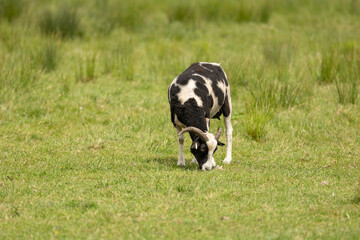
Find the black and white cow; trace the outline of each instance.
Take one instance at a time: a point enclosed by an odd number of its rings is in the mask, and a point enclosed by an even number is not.
[[[215,63],[200,62],[193,64],[173,80],[168,90],[168,97],[170,105],[171,116],[171,120],[178,133],[179,149],[179,155],[178,166],[185,166],[185,162],[183,150],[184,139],[183,133],[189,132],[193,142],[190,149],[194,157],[191,163],[198,162],[200,170],[210,170],[216,166],[213,155],[216,150],[218,145],[222,146],[225,145],[218,140],[222,132],[220,127],[215,135],[209,132],[210,122],[211,117],[220,119],[220,115],[224,115],[224,119],[226,131],[226,137],[227,143],[226,156],[223,162],[229,164],[232,159],[231,155],[232,149],[232,134],[231,115],[232,107],[231,102],[230,89],[226,74],[219,64]]]

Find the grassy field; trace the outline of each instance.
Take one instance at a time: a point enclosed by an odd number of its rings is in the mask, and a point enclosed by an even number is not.
[[[74,1],[28,0],[0,0],[0,239],[359,239],[360,232],[360,0],[320,0],[178,1],[142,0],[124,1],[78,0]],[[171,123],[166,91],[173,78],[196,61],[220,62],[229,76],[233,105],[233,163],[224,167],[225,147],[216,152],[214,161],[224,169],[203,172],[190,163],[190,138],[186,135],[185,146],[186,167],[177,167],[178,147],[176,132]],[[224,125],[222,121],[212,120],[211,130]]]

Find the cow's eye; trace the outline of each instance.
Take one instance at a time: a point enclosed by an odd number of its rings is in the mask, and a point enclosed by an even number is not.
[[[205,152],[206,150],[205,146],[201,146],[200,149],[202,152]]]

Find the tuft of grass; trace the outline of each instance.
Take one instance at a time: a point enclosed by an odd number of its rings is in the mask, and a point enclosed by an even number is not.
[[[87,57],[85,61],[85,71],[86,75],[85,76],[85,80],[88,81],[93,80],[95,77],[96,59],[95,55],[94,55]]]
[[[167,7],[166,11],[171,22],[176,21],[188,23],[192,23],[196,21],[207,21],[220,22],[226,20],[234,21],[239,23],[244,22],[258,22],[265,23],[269,21],[272,11],[270,4],[266,1],[225,1],[220,3],[219,1],[200,1],[196,4],[190,1],[186,1],[184,2],[174,2]]]
[[[84,82],[89,82],[95,79],[96,77],[96,55],[94,54],[89,54],[91,55],[87,55],[84,59],[80,59],[78,62],[77,67],[75,70],[75,78],[77,81]]]
[[[296,106],[302,105],[305,101],[311,94],[310,89],[308,89],[306,85],[305,87],[305,83],[304,79],[298,78],[299,82],[293,82],[287,81],[281,84],[278,88],[279,94],[278,101],[280,106],[284,108],[288,108]]]
[[[274,107],[275,97],[276,92],[274,88],[269,88],[268,91],[256,91],[256,93],[254,89],[249,89],[248,95],[247,93],[244,98],[245,108],[245,132],[246,136],[255,141],[260,142],[264,141],[267,131],[267,125],[274,115],[275,111]]]
[[[351,63],[344,68],[340,70],[337,76],[335,83],[336,94],[338,101],[338,103],[343,105],[348,104],[356,104],[359,95],[360,77],[360,70],[359,68],[360,66],[356,60],[355,62]]]
[[[328,49],[323,51],[318,80],[321,83],[331,83],[337,81],[340,79],[349,79],[349,81],[357,81],[351,79],[356,79],[359,74],[360,62],[360,50],[355,47],[354,43],[350,42],[346,42],[341,46],[333,46]]]
[[[10,22],[19,17],[23,9],[23,4],[25,3],[21,0],[0,0],[0,17],[7,19]]]
[[[252,76],[248,78],[248,84],[246,87],[246,93],[244,97],[245,109],[245,133],[247,137],[258,142],[262,142],[266,139],[267,131],[267,127],[275,115],[287,109],[298,106],[302,106],[311,95],[311,91],[307,86],[307,82],[298,74],[294,78],[295,73],[290,73],[288,68],[279,67],[274,69],[270,68],[263,68],[263,72],[259,71],[256,77]],[[283,71],[279,71],[280,68]]]
[[[123,27],[129,30],[135,30],[139,28],[143,25],[144,21],[145,20],[141,17],[146,15],[146,10],[150,11],[151,9],[152,8],[146,9],[146,2],[142,2],[136,1],[135,2],[121,1],[119,4],[111,5],[111,9],[109,13],[110,15],[109,21],[111,22],[111,25]]]
[[[13,59],[10,59],[4,67],[3,65],[2,73],[0,78],[0,82],[2,86],[1,90],[8,93],[21,91],[22,90],[26,90],[33,85],[37,77],[37,71],[33,68],[33,64],[29,58],[25,56],[21,56]]]
[[[24,56],[20,56],[13,59],[9,59],[2,67],[0,64],[0,72],[1,70],[0,79],[0,105],[13,102],[13,101],[17,102],[22,97],[26,98],[30,96],[36,86],[39,77],[39,73],[33,65],[34,64],[29,57]]]
[[[260,5],[258,12],[258,21],[260,21],[262,23],[267,23],[269,20],[271,16],[273,10],[271,6],[270,5],[269,1],[265,1],[264,3]]]
[[[58,36],[62,38],[71,38],[78,35],[82,34],[80,26],[79,18],[76,11],[66,6],[62,6],[54,11],[52,11],[49,9],[45,10],[42,14],[38,23],[41,30],[44,33],[51,36]]]
[[[273,41],[266,42],[263,48],[263,55],[266,62],[271,64],[278,65],[286,66],[290,64],[291,59],[291,55],[294,47],[292,46],[288,43],[280,41],[275,41],[271,40]]]
[[[328,51],[323,54],[318,81],[322,83],[335,83],[335,88],[337,99],[339,104],[356,104],[358,97],[359,93],[360,77],[360,51],[353,42],[346,42],[340,46],[332,46]]]
[[[356,104],[359,95],[360,77],[360,49],[356,48],[353,42],[346,42],[341,49],[341,64],[339,64],[339,68],[337,77],[335,83],[337,97],[338,103],[343,104]]]
[[[348,7],[348,10],[350,13],[358,16],[360,13],[360,1],[358,0],[350,0]]]
[[[235,16],[235,21],[240,22],[245,22],[249,21],[253,19],[253,14],[252,10],[249,10],[243,2],[238,8]]]
[[[232,86],[239,86],[244,87],[248,85],[248,82],[245,76],[244,69],[244,65],[240,60],[234,59],[232,59],[226,63],[226,72],[229,80],[231,80]]]
[[[272,110],[268,109],[259,108],[251,106],[247,106],[246,108],[245,121],[245,133],[248,138],[257,142],[261,142],[264,141],[267,133],[267,127],[273,116]],[[248,104],[247,102],[246,105]]]
[[[107,35],[111,33],[115,27],[116,25],[115,21],[113,21],[112,12],[114,8],[111,7],[108,0],[95,0],[94,2],[94,6],[90,9],[94,11],[95,12],[92,14],[94,18],[87,19],[86,18],[87,22],[91,23],[91,27],[90,31],[93,30],[102,34],[103,35]]]
[[[350,104],[356,104],[359,94],[359,83],[360,79],[359,78],[355,79],[346,79],[345,81],[341,80],[340,81],[339,78],[335,81],[336,90],[336,94],[338,101],[338,103],[343,105]]]
[[[133,55],[133,49],[131,40],[125,40],[121,42],[109,52],[103,54],[104,63],[103,68],[105,73],[110,73],[116,77],[127,80],[131,80],[134,79],[135,71],[135,61]]]
[[[235,14],[234,12],[236,22],[249,22],[249,21],[265,23],[269,21],[272,12],[272,8],[271,7],[268,3],[267,1],[256,1],[256,3],[253,1],[239,1],[239,3],[237,7],[235,7]]]
[[[12,73],[11,77],[8,79],[11,84],[15,84],[15,88],[13,88],[19,90],[23,89],[27,89],[35,82],[36,78],[36,72],[32,69],[31,65],[24,62],[24,65],[17,68],[14,73]]]
[[[320,67],[320,72],[318,78],[318,82],[328,84],[328,83],[332,83],[336,78],[338,63],[338,55],[334,47],[332,47],[326,50],[323,50],[321,62]]]
[[[170,5],[168,15],[170,22],[178,21],[181,22],[190,22],[195,21],[196,17],[197,19],[197,14],[196,9],[192,4],[188,2],[186,3],[174,2],[174,3]]]
[[[59,55],[57,46],[52,42],[50,40],[43,48],[41,52],[40,63],[42,67],[42,69],[46,71],[46,72],[50,72],[54,70],[56,67],[59,61]]]
[[[253,105],[264,108],[270,108],[274,109],[283,108],[287,108],[297,106],[302,104],[310,94],[309,90],[306,87],[301,81],[299,83],[291,81],[286,81],[282,82],[276,81],[265,81],[263,80],[248,89],[252,98]]]

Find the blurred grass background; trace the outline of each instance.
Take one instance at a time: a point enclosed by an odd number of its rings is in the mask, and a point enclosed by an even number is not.
[[[0,0],[0,238],[8,239],[23,238],[141,238],[149,239],[204,238],[243,238],[356,239],[359,234],[359,204],[360,112],[359,108],[360,60],[360,0],[307,0],[211,1],[79,0],[74,1],[26,0]],[[220,62],[230,81],[233,105],[234,144],[233,163],[222,170],[202,174],[192,164],[182,169],[176,166],[178,151],[176,136],[171,123],[166,90],[172,79],[196,61]],[[224,149],[217,151],[216,161],[219,165],[226,154]],[[212,130],[216,129],[222,122],[212,121]],[[186,160],[192,159],[186,151]]]

